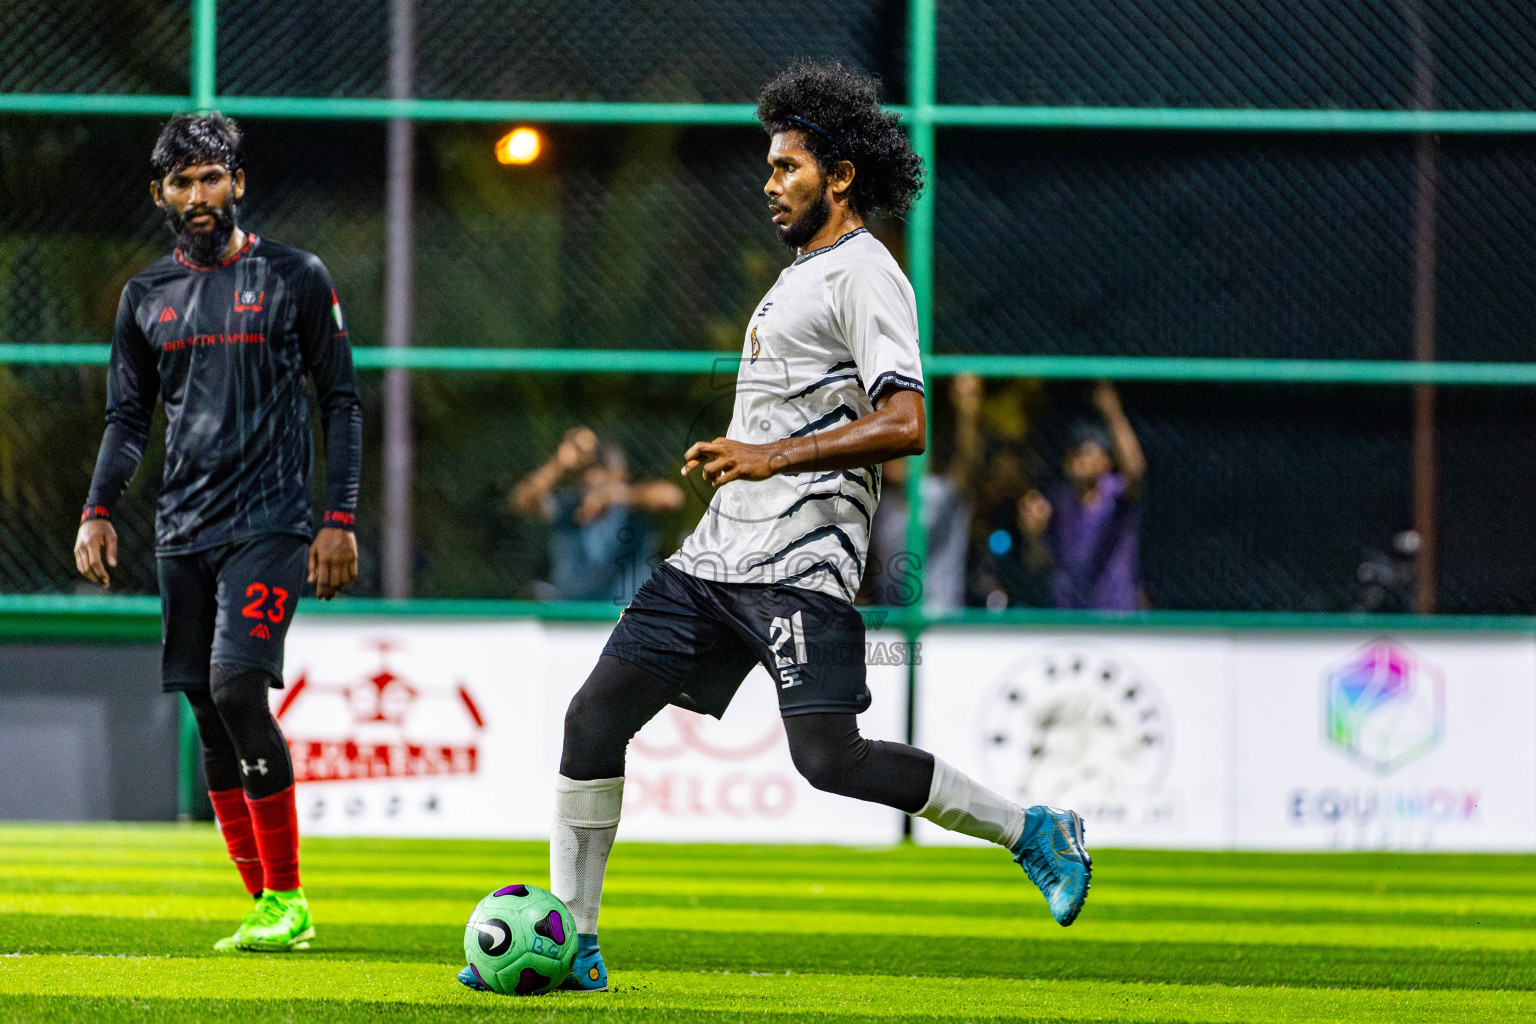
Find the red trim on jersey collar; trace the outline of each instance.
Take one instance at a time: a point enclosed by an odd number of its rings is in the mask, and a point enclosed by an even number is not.
[[[244,257],[259,240],[258,236],[251,232],[247,232],[246,242],[233,256],[214,266],[205,266],[193,263],[186,258],[178,247],[174,251],[175,259],[185,267],[201,272],[207,272],[227,266]]]

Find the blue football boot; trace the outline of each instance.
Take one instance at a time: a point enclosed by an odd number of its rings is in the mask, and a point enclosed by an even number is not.
[[[1084,823],[1076,812],[1040,805],[1027,808],[1025,828],[1019,842],[1013,849],[1014,860],[1021,865],[1030,879],[1042,892],[1055,919],[1064,927],[1072,924],[1083,906],[1090,883],[1092,861],[1084,846]]]
[[[559,986],[560,990],[587,992],[604,992],[608,990],[608,979],[605,965],[595,935],[578,934],[578,948],[570,976]]]
[[[457,980],[465,986],[478,991],[491,991],[490,985],[486,984],[472,965],[467,965],[457,974]]]

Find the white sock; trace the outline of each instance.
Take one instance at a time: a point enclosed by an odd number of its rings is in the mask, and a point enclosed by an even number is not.
[[[603,879],[620,818],[624,781],[623,777],[585,781],[573,780],[560,775],[556,783],[556,807],[550,845],[551,867],[551,890],[571,911],[579,934],[596,935]]]
[[[918,811],[918,815],[946,829],[986,840],[1011,849],[1018,843],[1025,825],[1025,812],[1023,808],[984,787],[935,756],[934,771],[927,803]]]

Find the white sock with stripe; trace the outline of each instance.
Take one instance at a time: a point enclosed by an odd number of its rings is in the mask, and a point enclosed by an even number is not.
[[[551,869],[551,891],[571,909],[578,934],[596,935],[604,873],[620,819],[624,777],[584,781],[568,779],[561,774],[556,781],[556,807],[550,845]]]
[[[935,756],[934,771],[927,803],[918,811],[918,815],[946,829],[990,841],[1011,850],[1019,841],[1025,826],[1025,809],[986,788]]]

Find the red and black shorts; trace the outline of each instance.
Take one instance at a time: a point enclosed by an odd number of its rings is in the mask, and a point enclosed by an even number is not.
[[[162,556],[157,559],[162,609],[163,654],[162,683],[167,692],[208,689],[211,664],[265,670],[274,677],[276,686],[282,686],[283,646],[307,573],[309,541],[301,536],[270,534],[186,555]]]

